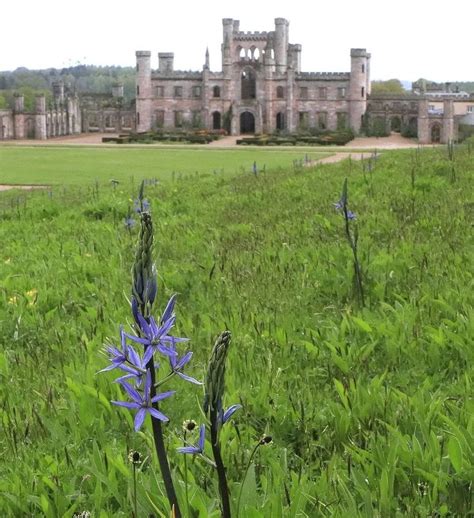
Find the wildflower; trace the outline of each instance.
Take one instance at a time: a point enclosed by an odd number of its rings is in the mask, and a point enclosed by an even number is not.
[[[153,408],[152,404],[169,397],[175,393],[175,391],[170,391],[158,394],[152,398],[150,398],[151,381],[151,374],[149,370],[146,375],[143,395],[126,382],[122,382],[121,384],[133,401],[132,402],[124,401],[111,401],[115,405],[137,410],[134,421],[134,427],[135,431],[139,431],[143,423],[147,413],[156,419],[165,422],[169,421],[169,418],[157,409]]]
[[[347,186],[347,177],[343,185],[343,190],[340,199],[335,203],[333,205],[336,211],[342,211],[344,217],[348,220],[356,220],[356,214],[347,208],[348,199]]]
[[[222,425],[226,423],[236,411],[243,407],[239,404],[235,404],[231,406],[225,411],[223,412],[221,409],[220,416],[220,420]]]
[[[147,371],[147,366],[153,355],[153,348],[146,348],[143,357],[139,356],[133,347],[129,346],[127,347],[128,354],[128,361],[129,365],[124,365],[123,363],[118,367],[128,373],[114,381],[120,383],[127,379],[133,378],[135,382],[136,386],[140,386],[144,375]]]
[[[204,450],[205,440],[205,426],[203,423],[200,427],[200,430],[199,439],[196,445],[178,448],[177,451],[184,454],[202,454]]]
[[[191,432],[195,429],[197,425],[196,421],[192,420],[185,420],[183,423],[183,431],[186,432]]]
[[[263,435],[259,442],[259,445],[269,445],[273,443],[273,439],[272,436],[267,435]]]
[[[129,217],[125,218],[124,221],[124,225],[127,230],[130,230],[135,226],[136,222],[130,215]]]
[[[230,344],[231,336],[230,331],[224,331],[218,338],[213,348],[208,366],[205,383],[205,395],[204,410],[206,414],[210,408],[211,413],[216,412],[217,414],[222,406],[222,398],[224,391],[225,369],[225,363]]]
[[[197,385],[202,385],[202,383],[194,378],[185,374],[181,371],[184,367],[190,360],[193,354],[192,352],[188,352],[179,359],[174,355],[169,357],[170,365],[173,372],[183,379]]]
[[[134,202],[134,210],[136,213],[147,212],[149,211],[150,207],[150,202],[146,199],[135,199]]]
[[[149,317],[148,323],[139,312],[136,312],[138,323],[142,337],[126,334],[128,338],[135,342],[158,351],[163,354],[170,357],[176,357],[177,353],[173,344],[176,342],[186,341],[188,339],[184,338],[174,337],[168,334],[175,323],[175,317],[174,315],[161,325],[158,325],[153,317]]]
[[[104,368],[98,372],[103,372],[108,371],[121,366],[128,361],[128,354],[129,348],[126,343],[126,336],[123,330],[123,326],[120,326],[121,350],[113,346],[109,346],[106,350],[110,354],[109,360],[112,364]]]
[[[141,454],[137,451],[132,450],[132,451],[129,452],[128,457],[129,462],[135,465],[141,464],[142,458]]]

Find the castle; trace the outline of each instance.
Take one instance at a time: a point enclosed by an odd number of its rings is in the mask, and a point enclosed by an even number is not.
[[[231,19],[223,19],[222,72],[211,72],[209,68],[209,56],[207,52],[202,72],[176,72],[173,65],[174,53],[158,53],[159,65],[157,72],[151,70],[151,53],[147,51],[136,51],[137,69],[136,114],[137,130],[141,132],[160,127],[202,126],[213,130],[225,129],[232,135],[244,133],[271,133],[277,130],[295,131],[302,128],[337,129],[352,128],[356,133],[360,131],[370,92],[370,56],[365,49],[352,49],[350,55],[351,71],[346,73],[310,73],[301,71],[301,45],[289,43],[289,21],[277,17],[273,32],[240,32],[239,21]]]
[[[136,51],[136,100],[131,106],[123,103],[123,89],[118,85],[111,94],[78,96],[72,92],[66,92],[61,82],[53,86],[54,102],[47,107],[44,96],[37,97],[35,112],[25,113],[22,97],[16,97],[14,110],[0,110],[0,139],[17,139],[28,138],[43,139],[86,132],[145,132],[162,128],[174,130],[185,128],[224,130],[231,134],[337,130],[352,129],[354,133],[385,134],[395,131],[418,139],[423,144],[457,140],[461,125],[474,127],[474,95],[449,91],[438,85],[414,85],[413,93],[400,95],[371,95],[370,68],[370,54],[364,49],[353,48],[350,52],[350,71],[341,73],[331,72],[301,72],[301,45],[289,42],[289,21],[276,17],[273,30],[268,32],[242,32],[238,20],[223,19],[222,66],[221,72],[211,72],[209,64],[209,52],[205,53],[205,62],[201,71],[179,71],[174,69],[174,53],[158,53],[158,70],[152,70],[150,51]]]

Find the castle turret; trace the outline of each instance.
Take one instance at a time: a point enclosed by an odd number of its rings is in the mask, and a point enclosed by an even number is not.
[[[159,72],[162,73],[169,73],[173,72],[174,68],[174,53],[170,52],[160,52],[159,54],[158,52],[159,64]]]
[[[137,71],[136,78],[136,120],[137,132],[143,132],[151,130],[151,51],[136,51],[136,67]]]
[[[44,95],[37,95],[35,102],[35,139],[45,140],[47,138],[46,121],[46,99]]]
[[[364,49],[351,49],[351,69],[349,91],[349,108],[350,126],[354,132],[358,133],[361,129],[362,119],[366,111],[367,105],[367,98],[370,88],[369,66],[370,58],[370,54]]]
[[[117,83],[112,86],[112,94],[113,98],[119,99],[124,97],[124,87],[123,83]]]
[[[447,143],[455,138],[454,117],[454,104],[452,99],[444,99],[443,104],[443,124],[441,138],[441,143]]]
[[[429,104],[428,99],[424,98],[419,100],[418,107],[418,125],[417,123],[418,139],[419,143],[426,144],[430,142],[431,138],[429,132],[429,119],[428,110]]]
[[[289,23],[286,19],[282,18],[275,18],[275,31],[274,46],[276,69],[277,73],[285,73],[288,62],[287,60],[289,39]]]
[[[25,125],[24,102],[24,96],[16,93],[14,101],[14,112],[13,116],[14,120],[14,139],[21,139],[25,138]]]
[[[54,100],[55,103],[57,107],[62,107],[64,100],[65,95],[64,94],[64,83],[61,81],[55,81],[52,85]]]
[[[301,72],[301,54],[302,46],[299,44],[290,44],[288,51],[288,63],[293,69],[297,73]]]
[[[223,27],[223,41],[221,49],[222,51],[222,70],[225,78],[230,78],[232,62],[232,54],[231,52],[232,48],[233,34],[235,25],[234,20],[229,18],[222,19]]]
[[[203,69],[207,69],[208,70],[210,69],[210,65],[209,50],[210,49],[206,48],[205,59],[205,63],[203,67]]]

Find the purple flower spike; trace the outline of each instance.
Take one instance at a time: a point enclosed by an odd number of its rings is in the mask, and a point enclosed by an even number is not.
[[[231,406],[222,414],[221,415],[221,423],[224,424],[228,421],[235,412],[241,408],[243,406],[239,404],[235,404]]]
[[[128,346],[128,350],[129,356],[128,361],[129,365],[122,364],[120,367],[123,371],[129,373],[115,380],[116,382],[121,383],[128,379],[133,378],[137,387],[141,385],[142,379],[147,369],[148,364],[153,355],[153,348],[149,347],[145,350],[143,357],[140,357],[133,347]],[[157,363],[154,367],[158,367]]]
[[[185,454],[202,454],[204,450],[205,440],[205,424],[200,425],[200,431],[198,443],[194,446],[182,447],[177,449],[178,452]]]
[[[134,425],[135,431],[139,431],[143,423],[147,413],[159,420],[165,422],[169,421],[169,418],[161,412],[151,406],[152,404],[169,397],[175,393],[175,391],[171,391],[158,394],[152,398],[150,398],[151,381],[151,373],[148,371],[146,376],[143,395],[126,382],[122,382],[121,384],[133,401],[112,401],[113,404],[131,409],[137,409],[134,421]]]

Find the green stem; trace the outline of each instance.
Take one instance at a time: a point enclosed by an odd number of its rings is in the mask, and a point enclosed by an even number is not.
[[[222,506],[222,518],[231,518],[230,498],[225,469],[221,454],[219,441],[218,424],[218,416],[217,409],[211,407],[210,418],[211,445],[216,466],[217,475],[218,475],[219,490]]]
[[[134,463],[133,465],[133,479],[134,503],[134,518],[138,518],[137,503],[137,493],[136,474],[136,467]]]
[[[255,455],[258,449],[261,445],[261,441],[259,441],[254,448],[249,458],[243,478],[241,483],[237,504],[237,518],[239,518],[240,509],[240,505],[243,488],[245,482],[252,462]]]

